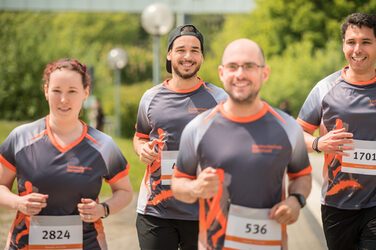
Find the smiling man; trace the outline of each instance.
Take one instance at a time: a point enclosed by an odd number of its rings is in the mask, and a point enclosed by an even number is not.
[[[324,179],[321,202],[322,206],[322,220],[327,243],[329,250],[376,249],[376,161],[375,157],[376,151],[376,73],[375,69],[376,55],[376,15],[355,13],[347,17],[341,27],[343,42],[343,51],[349,65],[318,82],[307,98],[299,114],[298,120],[305,132],[305,141],[309,151],[325,152]],[[314,137],[312,133],[320,127],[320,137]]]
[[[227,101],[220,104],[215,108],[198,116],[187,125],[182,134],[178,158],[172,181],[172,189],[176,199],[189,203],[200,201],[200,222],[199,249],[262,249],[287,249],[286,225],[294,223],[297,219],[311,188],[311,168],[304,142],[303,131],[297,122],[289,115],[268,105],[260,99],[259,91],[270,75],[270,68],[266,66],[262,49],[253,41],[246,39],[239,39],[230,43],[223,52],[222,63],[218,68],[220,78],[229,97]],[[285,176],[286,171],[289,177],[288,196],[286,198]]]
[[[134,148],[141,161],[147,165],[146,172],[140,188],[137,210],[138,214],[136,223],[140,247],[142,249],[152,249],[171,250],[179,248],[183,250],[197,249],[198,223],[198,204],[185,204],[178,201],[173,197],[170,188],[171,177],[179,148],[181,133],[186,124],[199,114],[215,106],[227,98],[224,90],[202,80],[197,75],[203,60],[203,37],[199,30],[192,25],[183,25],[176,28],[170,32],[168,40],[168,52],[166,60],[166,70],[172,74],[172,78],[166,80],[162,83],[145,92],[140,102],[136,128],[136,133],[134,137]]]

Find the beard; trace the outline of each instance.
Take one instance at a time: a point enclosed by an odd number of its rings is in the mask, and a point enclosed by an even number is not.
[[[193,70],[192,72],[187,73],[180,71],[176,64],[172,65],[173,68],[175,73],[180,77],[183,79],[189,79],[197,75],[197,73],[199,70],[201,65],[196,63],[195,65],[197,65]]]
[[[232,101],[238,104],[250,104],[254,102],[259,93],[260,89],[255,90],[251,90],[249,93],[244,95],[245,94],[240,95],[234,92],[231,88],[232,87],[227,87],[229,88],[225,88],[225,90]],[[232,82],[228,85],[231,86]]]

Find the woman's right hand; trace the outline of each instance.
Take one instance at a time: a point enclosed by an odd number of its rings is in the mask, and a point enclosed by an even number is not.
[[[47,201],[48,195],[44,194],[36,193],[31,193],[23,196],[19,196],[19,198],[17,204],[17,210],[21,212],[26,215],[31,216],[38,214],[43,208],[47,206]]]

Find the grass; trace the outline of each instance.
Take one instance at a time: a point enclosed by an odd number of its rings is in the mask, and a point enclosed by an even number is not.
[[[133,149],[133,144],[132,139],[120,138],[116,138],[118,139],[114,139],[116,143],[121,150],[123,154],[127,160],[130,166],[129,177],[134,191],[138,191],[142,180],[145,169],[145,165],[140,161],[138,157],[135,153]],[[18,126],[26,122],[12,122],[8,121],[0,120],[0,142],[2,143],[13,129]],[[109,184],[103,182],[102,190],[100,195],[107,196],[111,195],[111,190]],[[16,188],[13,184],[13,191],[16,192]]]

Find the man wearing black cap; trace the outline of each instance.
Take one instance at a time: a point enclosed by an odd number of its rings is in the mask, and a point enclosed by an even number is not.
[[[168,53],[166,59],[166,70],[172,74],[171,78],[145,92],[140,102],[134,139],[134,148],[141,161],[147,165],[145,175],[141,184],[137,208],[138,215],[136,225],[141,249],[197,249],[198,235],[198,204],[186,204],[176,200],[173,196],[170,187],[172,173],[175,166],[182,131],[187,123],[199,114],[215,106],[220,102],[225,100],[227,96],[224,90],[202,80],[197,74],[203,61],[203,37],[199,30],[193,25],[183,25],[176,28],[170,32],[168,40]]]

